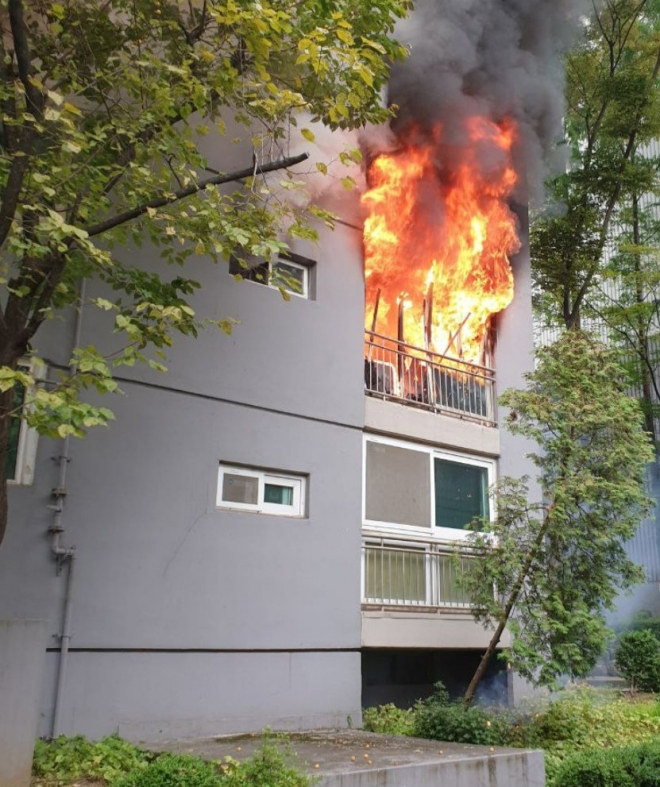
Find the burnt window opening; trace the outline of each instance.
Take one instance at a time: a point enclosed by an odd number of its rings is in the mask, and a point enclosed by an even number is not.
[[[288,293],[304,299],[315,299],[315,261],[290,252],[280,254],[267,262],[248,255],[232,255],[229,264],[229,273],[241,279],[264,285],[274,289],[283,290]]]

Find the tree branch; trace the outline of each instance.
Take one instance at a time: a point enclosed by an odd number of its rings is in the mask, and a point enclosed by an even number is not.
[[[297,156],[285,158],[259,167],[253,167],[227,174],[220,174],[183,189],[177,191],[168,196],[156,199],[91,226],[85,229],[89,237],[94,237],[116,227],[133,220],[144,214],[150,209],[156,209],[179,201],[202,191],[210,186],[242,180],[257,174],[262,174],[288,168],[304,161],[308,158],[309,154],[304,153]]]
[[[573,327],[583,301],[596,273],[599,269],[600,258],[607,239],[610,225],[621,191],[622,185],[621,178],[619,178],[608,200],[600,229],[599,238],[597,247],[599,251],[598,259],[587,274],[574,300],[570,317],[570,323],[566,327]],[[646,95],[638,109],[637,115],[634,126],[630,132],[619,170],[621,176],[629,160],[635,150],[643,111],[649,99],[652,87],[660,74],[660,49],[658,52]]]
[[[25,89],[28,107],[37,119],[40,119],[43,112],[44,102],[43,93],[32,82],[30,78],[31,72],[31,57],[23,14],[22,0],[8,0],[8,10],[12,36],[14,44],[19,76]]]

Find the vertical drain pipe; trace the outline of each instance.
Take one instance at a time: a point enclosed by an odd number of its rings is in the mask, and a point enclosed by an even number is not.
[[[56,562],[58,576],[66,563],[67,570],[63,606],[58,665],[56,677],[55,695],[51,728],[51,737],[56,738],[60,733],[62,712],[68,662],[69,648],[72,635],[72,591],[76,553],[75,546],[62,547],[61,538],[64,528],[62,523],[64,511],[64,502],[67,495],[66,482],[67,471],[70,460],[70,437],[68,434],[63,441],[61,454],[55,458],[58,463],[58,477],[57,486],[52,493],[56,502],[48,508],[54,512],[53,521],[49,529],[51,537],[51,552]],[[79,349],[82,329],[82,313],[85,290],[84,279],[80,288],[80,304],[76,313],[72,351]],[[77,370],[73,365],[72,374]]]

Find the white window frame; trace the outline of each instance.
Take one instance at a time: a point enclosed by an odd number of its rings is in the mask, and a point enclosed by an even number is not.
[[[306,488],[306,477],[302,476],[250,467],[232,465],[221,462],[219,466],[216,499],[216,507],[220,509],[248,512],[298,518],[304,518],[305,514]],[[225,473],[258,479],[258,502],[254,504],[226,501],[222,499],[223,483]],[[264,502],[266,484],[293,487],[293,498],[291,506]]]
[[[21,417],[19,432],[14,478],[7,478],[7,484],[11,486],[28,486],[33,484],[38,440],[38,433],[36,429],[28,426],[27,422]],[[37,383],[46,377],[46,367],[43,363],[37,364],[27,359],[19,361],[18,366],[20,370],[32,375]],[[35,389],[29,386],[25,391],[23,411],[29,406],[26,402]]]
[[[230,273],[241,276],[243,280],[264,286],[270,289],[279,291],[282,289],[289,294],[304,300],[314,300],[314,293],[312,273],[317,261],[292,253],[280,253],[274,258],[263,260],[250,268],[243,268],[235,257],[231,259],[229,269]],[[299,292],[290,288],[283,282],[273,284],[273,269],[279,262],[303,272],[302,291]],[[268,274],[259,279],[252,279],[248,277],[250,270],[267,267]],[[233,266],[237,267],[232,271]]]
[[[281,287],[288,293],[297,297],[309,300],[310,286],[310,269],[311,265],[305,265],[283,256],[279,256],[274,260],[270,260],[268,264],[269,273],[268,284],[270,288],[278,290]],[[282,263],[298,270],[302,270],[303,274],[303,290],[299,292],[290,288],[283,283],[279,284],[271,284],[273,276],[273,269],[278,263]]]
[[[494,498],[492,492],[496,479],[496,460],[473,456],[437,447],[365,433],[363,441],[362,523],[364,527],[387,534],[396,535],[413,534],[423,536],[430,541],[451,542],[466,540],[474,531],[442,527],[438,527],[434,524],[435,518],[435,480],[434,459],[437,458],[487,469],[488,481],[489,518],[493,522],[496,512]],[[393,446],[428,454],[429,458],[430,504],[430,527],[397,523],[386,523],[381,521],[366,519],[366,491],[367,445],[370,442]]]

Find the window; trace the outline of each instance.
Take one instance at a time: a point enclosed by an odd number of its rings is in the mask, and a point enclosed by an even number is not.
[[[5,459],[5,473],[7,481],[11,484],[30,485],[33,480],[38,436],[36,430],[28,427],[26,422],[21,417],[25,402],[27,392],[25,386],[19,383],[14,387],[13,404],[13,413],[10,417],[8,447]],[[22,371],[31,372],[36,379],[43,379],[45,375],[45,368],[42,364],[38,368],[34,368],[27,362],[18,364]]]
[[[494,480],[495,462],[420,446],[413,447],[402,442],[380,438],[368,438],[365,447],[365,473],[364,518],[367,523],[389,526],[430,530],[440,538],[458,539],[476,517],[487,517],[491,516],[489,490]]]
[[[256,282],[277,289],[282,289],[301,298],[309,299],[313,297],[312,288],[312,273],[315,263],[311,260],[292,253],[283,253],[276,258],[266,262],[261,262],[255,259],[231,257],[229,269],[231,274],[240,276],[242,279]]]
[[[488,467],[471,464],[467,461],[457,462],[435,456],[434,461],[435,502],[435,527],[463,529],[477,517],[484,517],[489,515],[488,496]]]
[[[221,464],[219,470],[217,498],[216,503],[217,507],[283,516],[296,517],[304,517],[305,503],[305,477],[251,468],[230,466]]]

